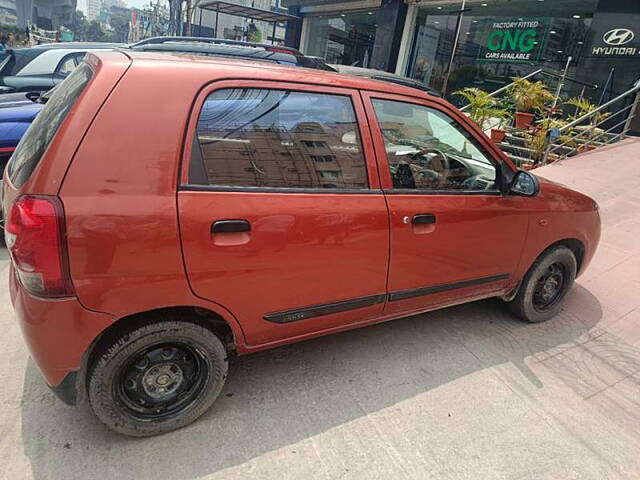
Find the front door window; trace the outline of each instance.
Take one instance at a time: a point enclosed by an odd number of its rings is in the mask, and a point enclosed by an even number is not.
[[[498,192],[496,181],[496,167],[491,158],[465,128],[453,119],[440,111],[418,104],[382,99],[373,99],[372,101],[384,141],[388,164],[394,189],[416,189],[428,192]]]

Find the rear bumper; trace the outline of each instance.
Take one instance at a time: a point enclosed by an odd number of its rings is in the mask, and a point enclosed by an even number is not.
[[[47,384],[66,402],[70,399],[75,403],[77,390],[76,386],[77,372],[82,369],[83,356],[95,338],[109,325],[115,320],[112,316],[85,309],[75,297],[59,299],[43,299],[32,296],[20,284],[12,268],[10,274],[10,288],[11,300],[26,343],[33,359],[41,372]]]

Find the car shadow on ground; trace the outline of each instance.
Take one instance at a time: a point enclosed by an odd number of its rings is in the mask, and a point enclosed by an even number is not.
[[[602,316],[601,303],[586,289],[576,284],[568,299],[568,308],[552,321],[541,324],[526,324],[509,315],[496,300],[481,301],[313,340],[231,360],[228,383],[214,407],[194,424],[181,430],[153,438],[141,439],[127,438],[108,431],[92,415],[87,405],[74,408],[62,405],[44,385],[33,362],[29,361],[26,372],[21,413],[24,446],[35,479],[120,478],[181,480],[194,479],[247,462],[265,453],[289,446],[343,424],[371,414],[480,370],[506,363],[516,365],[533,388],[543,387],[543,383],[528,366],[538,358],[588,336]]]

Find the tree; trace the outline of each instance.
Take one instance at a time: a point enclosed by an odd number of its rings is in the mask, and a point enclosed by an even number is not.
[[[102,28],[99,22],[94,20],[89,23],[86,34],[86,40],[91,41],[100,42],[105,40],[105,33]]]
[[[67,26],[74,34],[74,38],[78,41],[87,41],[87,32],[89,24],[83,12],[77,9],[71,26]]]
[[[182,35],[182,0],[169,0],[169,35]]]
[[[120,42],[125,43],[128,41],[130,19],[131,15],[123,12],[118,12],[110,16],[109,23],[113,29],[112,36],[112,40],[116,42]]]

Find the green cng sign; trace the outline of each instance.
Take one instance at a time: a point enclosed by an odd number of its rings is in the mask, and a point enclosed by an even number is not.
[[[518,62],[533,63],[538,60],[542,52],[546,33],[546,24],[537,19],[519,19],[517,20],[504,20],[487,22],[484,32],[484,37],[480,45],[478,60],[504,62]]]

